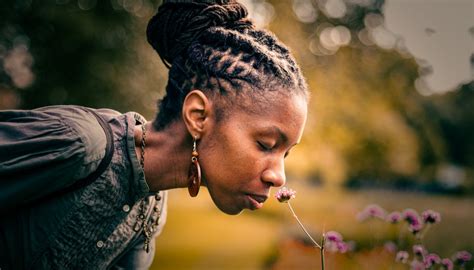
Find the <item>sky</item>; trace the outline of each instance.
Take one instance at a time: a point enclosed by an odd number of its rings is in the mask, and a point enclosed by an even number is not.
[[[423,76],[427,89],[417,89],[425,94],[440,93],[455,89],[460,84],[474,80],[474,65],[471,61],[471,55],[474,55],[474,0],[386,0],[384,8],[385,26],[388,30],[402,39],[409,52],[418,59],[420,64],[426,63],[431,66],[432,73]]]

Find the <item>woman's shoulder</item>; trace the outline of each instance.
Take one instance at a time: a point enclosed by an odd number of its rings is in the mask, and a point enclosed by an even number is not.
[[[0,111],[0,170],[0,202],[5,205],[0,207],[0,213],[3,208],[8,209],[17,205],[22,205],[55,191],[65,188],[78,180],[86,177],[96,170],[106,153],[107,140],[105,132],[95,116],[95,111],[76,106],[50,106],[29,110],[16,110]]]
[[[92,112],[97,110],[81,106],[67,105],[59,105],[57,106],[51,106],[34,109],[36,111],[47,114],[54,118],[56,118],[72,129],[75,134],[79,137],[83,144],[85,149],[85,158],[84,163],[95,162],[103,157],[106,143],[106,137],[105,132]]]
[[[119,112],[109,109],[95,109],[87,107],[72,105],[58,105],[54,106],[43,107],[32,111],[48,115],[49,117],[58,119],[61,123],[71,130],[72,136],[77,136],[82,144],[82,166],[80,166],[74,178],[79,179],[84,177],[95,170],[96,170],[98,165],[105,155],[107,142],[107,136],[103,126],[99,122],[98,116],[99,117],[106,122],[115,117],[121,115]]]

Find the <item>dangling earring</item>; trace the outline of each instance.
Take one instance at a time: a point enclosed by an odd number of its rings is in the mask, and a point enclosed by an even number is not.
[[[198,161],[198,154],[196,144],[196,137],[194,137],[193,146],[192,156],[191,161],[191,165],[189,169],[188,176],[188,190],[191,197],[196,197],[199,191],[201,183],[201,170],[200,165]]]

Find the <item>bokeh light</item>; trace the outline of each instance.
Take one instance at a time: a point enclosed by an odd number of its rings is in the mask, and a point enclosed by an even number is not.
[[[248,8],[249,18],[251,18],[257,27],[262,28],[267,27],[272,20],[274,19],[275,13],[273,5],[265,0],[238,0],[242,3]]]
[[[292,4],[293,11],[297,17],[299,21],[303,22],[304,23],[312,23],[316,21],[317,17],[317,11],[313,5],[313,1],[309,0],[293,0],[293,6]]]

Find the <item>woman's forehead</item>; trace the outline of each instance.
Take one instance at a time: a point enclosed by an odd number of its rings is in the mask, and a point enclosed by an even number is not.
[[[243,106],[237,106],[225,121],[230,125],[236,127],[251,129],[255,132],[262,132],[271,133],[276,135],[287,141],[293,137],[299,137],[305,124],[307,111],[307,103],[304,97],[297,95],[282,95],[282,97],[278,99],[273,98],[269,99],[265,102],[259,101],[252,104],[247,103]]]

